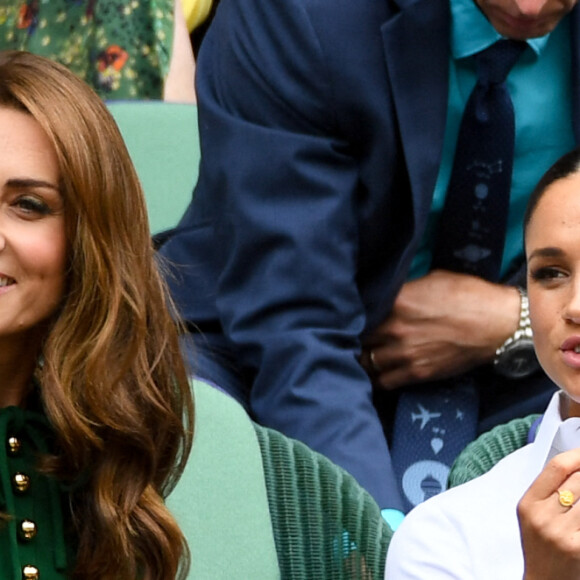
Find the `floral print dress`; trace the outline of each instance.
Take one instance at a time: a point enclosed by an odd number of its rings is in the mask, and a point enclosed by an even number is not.
[[[163,84],[169,68],[173,38],[173,0],[0,0],[0,50],[12,49],[25,50],[48,57],[66,66],[92,86],[103,99],[161,99],[163,94]]]

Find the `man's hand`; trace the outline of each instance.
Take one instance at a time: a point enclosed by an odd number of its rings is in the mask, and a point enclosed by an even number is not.
[[[422,278],[406,283],[402,288],[394,304],[391,315],[365,340],[362,360],[378,386],[388,389],[394,389],[404,385],[453,376],[493,359],[497,348],[516,330],[519,319],[520,297],[516,288],[494,284],[473,276],[437,270]]]

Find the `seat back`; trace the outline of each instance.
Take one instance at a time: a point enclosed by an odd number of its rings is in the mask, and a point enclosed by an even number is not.
[[[117,123],[122,134],[144,189],[152,234],[158,234],[175,226],[191,200],[193,188],[197,180],[200,152],[196,104],[156,101],[110,101],[107,105]]]
[[[454,487],[482,475],[491,469],[497,462],[510,453],[526,445],[531,427],[541,415],[534,414],[523,418],[517,418],[505,424],[499,425],[481,435],[464,449],[456,459],[451,469],[448,480],[448,487]]]
[[[382,517],[379,507],[368,493],[350,475],[323,456],[299,442],[270,429],[255,424],[256,432],[262,453],[267,492],[282,579],[366,580],[383,579],[386,553],[393,532]]]

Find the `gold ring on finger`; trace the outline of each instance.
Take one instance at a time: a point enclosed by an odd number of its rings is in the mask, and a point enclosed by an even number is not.
[[[562,490],[558,490],[559,502],[562,507],[572,507],[575,502],[575,497],[572,491],[564,489]]]
[[[380,372],[381,370],[381,368],[376,361],[375,357],[375,353],[374,350],[370,350],[369,359],[370,357],[371,364],[373,368],[376,372]]]

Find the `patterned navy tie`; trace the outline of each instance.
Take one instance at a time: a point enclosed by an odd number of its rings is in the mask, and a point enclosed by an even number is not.
[[[432,267],[476,275],[491,281],[499,279],[508,216],[514,146],[515,127],[513,106],[505,82],[506,77],[526,46],[525,41],[501,40],[476,56],[478,80],[467,102],[460,127],[454,163],[444,208],[438,226],[438,236],[433,255]],[[409,389],[400,395],[396,411],[392,445],[392,458],[407,509],[444,490],[450,466],[460,451],[476,437],[479,402],[476,380],[468,375]]]
[[[433,256],[432,269],[438,268],[477,275],[491,281],[499,280],[509,208],[514,146],[515,126],[513,106],[505,82],[506,77],[526,46],[525,41],[501,40],[476,56],[478,79],[466,105],[459,133],[454,163],[444,208],[438,226],[438,237]]]

